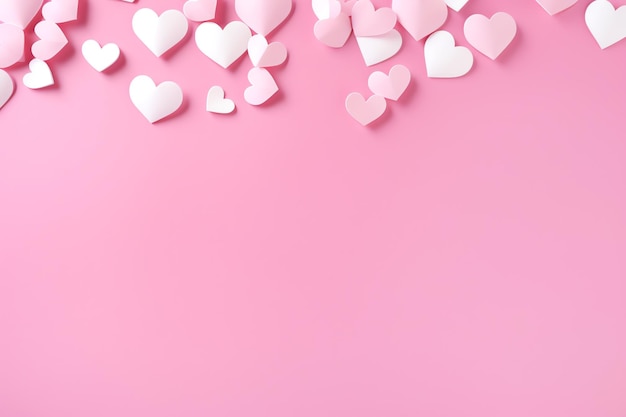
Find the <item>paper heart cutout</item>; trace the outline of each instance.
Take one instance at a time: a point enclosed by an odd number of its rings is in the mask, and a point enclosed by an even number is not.
[[[226,25],[223,30],[217,23],[210,22],[206,22],[199,25],[195,33],[195,40],[199,50],[212,60],[224,68],[227,68],[245,53],[248,48],[248,42],[252,35],[249,28],[243,22],[237,21],[233,21]]]
[[[455,46],[455,40],[451,33],[442,30],[434,33],[427,38],[424,47],[424,52],[428,77],[433,78],[454,78],[462,76],[468,73],[473,65],[473,56],[471,52],[468,48],[461,46]]]
[[[467,40],[474,48],[488,57],[494,60],[505,50],[515,37],[517,29],[516,23],[513,17],[506,13],[502,12],[497,12],[490,19],[485,16],[478,14],[471,15],[465,22],[464,27],[464,33]]]
[[[273,42],[269,44],[264,36],[260,35],[253,35],[248,42],[248,54],[252,63],[255,67],[266,68],[280,65],[287,59],[287,49],[281,42]]]
[[[43,0],[0,0],[0,21],[17,26],[21,29],[25,29],[35,16],[41,7]]]
[[[345,105],[347,112],[357,121],[364,126],[368,125],[382,116],[386,110],[387,104],[384,97],[376,95],[371,96],[366,100],[360,93],[351,93],[346,97]]]
[[[349,38],[352,32],[352,28],[349,16],[341,11],[336,17],[320,20],[314,25],[314,34],[317,39],[329,47],[338,48],[343,47]]]
[[[338,0],[312,0],[312,8],[314,13],[319,20],[328,19],[337,15],[342,12],[342,3]]]
[[[587,8],[585,14],[585,21],[591,33],[601,48],[604,49],[626,38],[626,5],[615,9],[613,5],[607,0],[594,0]]]
[[[7,68],[20,61],[24,54],[24,46],[25,40],[24,31],[18,27],[11,24],[4,24],[0,23],[0,68]]]
[[[383,7],[376,10],[370,0],[358,0],[352,10],[352,26],[356,37],[369,36],[377,36],[385,34],[392,30],[395,26],[397,21],[397,17],[395,13],[391,8]]]
[[[120,55],[120,49],[116,44],[112,43],[106,44],[102,48],[96,40],[86,40],[82,46],[82,54],[85,59],[96,71],[101,72],[113,65],[118,59]]]
[[[12,79],[6,71],[0,69],[0,110],[7,103],[12,96],[14,91],[14,84]]]
[[[266,36],[282,23],[290,14],[292,6],[292,0],[235,0],[235,10],[240,19],[254,31],[261,35]]]
[[[54,79],[49,67],[46,62],[40,59],[34,59],[30,61],[29,66],[30,72],[24,75],[23,80],[23,84],[30,89],[39,89],[54,85]]]
[[[389,76],[383,72],[377,71],[371,74],[368,79],[368,86],[373,94],[395,101],[399,99],[409,86],[411,79],[411,74],[408,68],[402,65],[396,65],[390,69]]]
[[[63,32],[57,24],[50,21],[45,20],[38,23],[35,27],[35,34],[41,39],[33,44],[31,48],[31,52],[35,58],[47,61],[55,56],[68,44],[68,40]]]
[[[219,86],[212,86],[207,94],[206,111],[219,114],[228,114],[232,113],[235,109],[235,102],[229,99],[225,99],[225,94],[223,89]]]
[[[261,68],[252,68],[248,73],[248,79],[251,85],[244,91],[244,97],[246,102],[252,105],[260,105],[266,102],[275,94],[279,91],[279,89],[270,73],[266,70]]]
[[[448,8],[444,0],[392,0],[392,8],[396,13],[400,23],[415,40],[419,40],[427,36],[441,27],[447,19],[448,13]]]
[[[446,5],[455,11],[458,12],[468,3],[468,0],[445,0]]]
[[[132,27],[135,34],[148,48],[155,56],[159,57],[179,43],[186,36],[188,29],[188,22],[183,13],[177,10],[167,10],[159,16],[156,12],[146,7],[135,12],[132,21]]]
[[[402,46],[402,37],[398,31],[393,28],[391,31],[383,35],[372,37],[357,37],[356,40],[366,65],[367,66],[371,66],[384,61],[396,55]]]
[[[143,75],[139,75],[132,80],[129,89],[129,94],[132,102],[136,107],[150,123],[154,123],[172,114],[178,110],[182,104],[183,100],[183,94],[181,89],[175,82],[167,81],[162,83],[157,86],[149,76]]]
[[[216,10],[217,0],[188,0],[183,7],[183,13],[189,20],[197,22],[202,22],[209,21],[214,19]]]
[[[546,12],[550,15],[554,15],[569,8],[575,4],[579,0],[536,0],[538,4],[542,6]]]
[[[76,20],[78,15],[78,0],[51,0],[43,6],[42,13],[45,20],[57,23],[63,23]]]

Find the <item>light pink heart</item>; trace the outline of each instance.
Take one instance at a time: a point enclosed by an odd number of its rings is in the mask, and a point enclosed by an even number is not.
[[[396,13],[400,23],[415,40],[419,40],[427,36],[440,28],[446,21],[448,14],[448,8],[444,0],[392,0],[392,8]]]
[[[0,68],[6,68],[20,61],[24,54],[24,47],[25,39],[23,30],[16,26],[9,24],[0,24]]]
[[[383,7],[376,10],[370,0],[359,0],[354,6],[352,10],[352,23],[355,36],[378,36],[390,32],[395,26],[397,21],[397,17],[395,13],[391,8]]]
[[[235,10],[240,19],[254,31],[261,35],[266,36],[282,23],[290,14],[292,6],[292,0],[235,0]]]
[[[345,104],[346,109],[350,115],[362,125],[365,126],[380,118],[384,113],[386,111],[387,105],[385,98],[381,96],[375,95],[366,100],[360,93],[352,93],[347,96]]]
[[[56,23],[62,23],[76,20],[78,15],[78,0],[52,0],[43,6],[42,13],[44,19]]]
[[[52,22],[43,20],[35,26],[35,33],[41,40],[37,41],[32,45],[31,50],[34,57],[44,61],[51,59],[55,56],[67,45],[68,41],[65,35],[58,25]]]
[[[217,4],[217,0],[188,0],[183,7],[183,12],[186,17],[190,20],[197,22],[203,22],[213,20],[215,17],[216,8]]]
[[[546,11],[549,15],[554,15],[569,8],[575,4],[579,0],[536,0]]]
[[[316,38],[329,47],[338,48],[343,47],[349,38],[352,31],[350,19],[347,14],[342,12],[334,18],[319,20],[314,27],[314,34]]]
[[[244,91],[244,97],[247,103],[254,105],[260,105],[266,102],[275,94],[277,93],[279,89],[274,79],[266,69],[260,68],[252,68],[248,74],[248,79],[251,85]]]
[[[465,22],[464,27],[464,33],[468,42],[481,53],[494,60],[505,50],[515,37],[517,29],[516,23],[513,17],[506,13],[502,12],[498,12],[489,19],[485,16],[478,14],[471,15]]]
[[[368,86],[373,94],[381,96],[391,100],[397,101],[407,89],[411,80],[411,74],[408,68],[402,65],[397,65],[392,67],[388,75],[383,72],[377,71],[371,74],[368,80]]]
[[[342,9],[343,12],[350,16],[352,15],[352,10],[354,6],[357,2],[359,0],[337,0],[340,2]]]
[[[281,65],[287,59],[287,50],[285,46],[279,42],[268,43],[266,39],[261,35],[255,35],[248,41],[248,54],[252,62],[255,67],[264,68]]]
[[[22,29],[25,29],[35,16],[41,7],[43,0],[0,0],[0,21],[15,25]]]

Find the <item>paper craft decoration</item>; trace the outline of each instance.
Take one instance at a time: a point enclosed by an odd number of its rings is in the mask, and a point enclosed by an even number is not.
[[[30,72],[24,75],[23,80],[23,84],[30,89],[39,89],[54,85],[54,79],[49,67],[46,62],[40,59],[34,59],[30,61],[29,66]]]
[[[366,37],[356,37],[357,43],[366,65],[367,66],[371,66],[384,61],[396,55],[402,46],[402,37],[398,31],[394,29],[383,35]]]
[[[268,42],[264,36],[260,35],[253,35],[248,42],[248,54],[253,66],[263,68],[278,66],[285,62],[287,55],[287,49],[281,42],[273,42],[268,44]]]
[[[360,93],[353,92],[348,95],[345,102],[345,106],[348,113],[358,122],[362,125],[366,126],[378,119],[385,113],[387,106],[385,98],[377,95],[373,95],[366,100]]]
[[[137,11],[134,15],[132,21],[132,28],[137,37],[153,52],[155,56],[159,57],[176,45],[184,38],[188,30],[188,22],[183,13],[177,10],[167,10],[159,16],[156,12],[148,8],[144,8]]]
[[[393,0],[392,5],[392,9],[396,12],[399,22],[416,41],[421,39],[427,36],[441,27],[447,19],[448,13],[448,8],[444,0]]]
[[[12,79],[6,71],[0,69],[0,110],[8,102],[12,95],[14,91],[14,84]]]
[[[36,25],[34,30],[36,35],[41,39],[35,42],[31,47],[31,51],[34,57],[46,61],[53,58],[55,56],[69,43],[65,35],[58,25],[50,21],[43,20]]]
[[[154,123],[174,113],[182,105],[183,99],[183,94],[181,89],[175,82],[167,81],[162,83],[157,86],[149,76],[143,75],[139,75],[132,80],[129,89],[131,101],[150,123]]]
[[[616,10],[612,4],[607,0],[595,0],[586,8],[585,21],[591,33],[601,48],[604,49],[618,42],[626,37],[626,6],[621,6]]]
[[[199,25],[196,30],[195,35],[195,40],[200,51],[223,68],[227,68],[245,53],[248,48],[248,42],[252,35],[250,29],[243,22],[237,21],[233,21],[228,24],[222,29],[218,24],[211,22],[206,22]]]
[[[352,10],[352,25],[355,36],[360,37],[364,37],[384,35],[394,29],[397,21],[397,17],[395,13],[391,8],[383,7],[376,10],[370,0],[358,0]]]
[[[318,20],[327,19],[338,14],[342,12],[342,5],[340,1],[334,0],[312,0],[312,9]]]
[[[339,12],[336,16],[323,19],[315,23],[314,30],[314,34],[317,39],[329,47],[338,48],[343,47],[349,38],[352,31],[352,27],[350,17],[345,12]]]
[[[468,2],[468,0],[445,0],[445,2],[449,8],[453,9],[454,11],[459,12]]]
[[[460,77],[468,73],[473,65],[473,56],[471,52],[468,48],[461,46],[455,46],[455,40],[451,33],[442,30],[434,33],[428,37],[425,43],[424,52],[428,78],[453,78]]]
[[[0,24],[0,68],[6,68],[11,66],[20,61],[24,54],[24,50],[25,38],[23,30],[11,24]]]
[[[579,0],[536,0],[538,4],[542,6],[546,12],[550,15],[554,15],[563,11],[569,8],[575,4]]]
[[[120,55],[120,49],[116,44],[112,43],[106,44],[102,48],[96,40],[86,40],[82,46],[82,54],[85,59],[96,71],[101,72],[113,65],[118,59]]]
[[[78,15],[78,0],[51,0],[43,6],[42,13],[45,20],[56,23],[63,23],[76,20]]]
[[[292,6],[292,0],[235,0],[235,10],[240,19],[254,31],[259,34],[266,36],[282,23],[290,14]]]
[[[397,101],[404,93],[410,84],[411,78],[411,74],[408,68],[403,65],[395,65],[390,71],[388,75],[383,72],[377,71],[372,73],[369,77],[368,82],[368,86],[371,92],[375,95],[381,96],[390,100]]]
[[[248,79],[251,85],[244,91],[244,98],[247,103],[257,106],[266,102],[275,94],[279,91],[279,89],[275,81],[271,75],[266,69],[260,68],[252,68],[248,74]]]
[[[231,100],[225,98],[225,93],[221,86],[214,86],[209,89],[207,96],[206,107],[206,111],[208,112],[220,114],[228,114],[232,113],[235,109],[235,103]]]
[[[0,0],[0,21],[6,23],[14,25],[21,29],[25,29],[35,16],[41,7],[43,0]]]
[[[489,19],[485,16],[478,14],[471,15],[465,22],[464,27],[464,33],[467,40],[474,48],[488,57],[494,60],[505,50],[515,37],[517,29],[516,23],[513,17],[506,13],[502,12],[498,12]]]
[[[183,13],[189,20],[197,22],[202,22],[209,21],[214,19],[216,10],[217,0],[188,0],[183,7]]]

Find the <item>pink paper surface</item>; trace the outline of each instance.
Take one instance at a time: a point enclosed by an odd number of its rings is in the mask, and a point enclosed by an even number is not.
[[[131,32],[131,17],[141,7],[181,9],[185,1],[140,0],[136,2],[82,0],[79,21],[62,25],[71,43],[50,63],[58,86],[34,92],[20,84],[28,65],[8,69],[16,83],[16,94],[0,111],[0,417],[256,417],[419,417],[626,417],[626,133],[626,40],[601,51],[584,24],[585,1],[552,18],[534,1],[471,0],[461,13],[451,12],[445,27],[465,47],[462,29],[466,16],[504,11],[516,18],[519,34],[495,63],[475,50],[475,66],[467,76],[452,81],[426,78],[422,44],[403,31],[404,47],[394,59],[367,69],[353,37],[341,51],[323,46],[313,35],[314,16],[308,1],[296,2],[292,17],[268,38],[285,44],[290,52],[286,66],[270,70],[282,90],[265,106],[251,107],[242,100],[251,64],[246,57],[226,71],[201,54],[189,33],[182,46],[158,60]],[[365,129],[347,115],[343,103],[350,92],[368,93],[367,78],[375,70],[388,72],[394,64],[405,64],[415,77],[405,95],[375,124]],[[128,85],[139,74],[179,82],[186,96],[181,112],[152,126],[129,102]],[[124,58],[109,74],[96,73],[81,57],[80,44],[90,38],[119,44]],[[213,115],[204,110],[207,90],[219,84],[238,105],[233,116]],[[233,0],[218,3],[217,20],[221,25],[236,18]]]

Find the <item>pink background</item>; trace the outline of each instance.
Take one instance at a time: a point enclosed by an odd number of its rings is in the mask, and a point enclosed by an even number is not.
[[[325,47],[311,35],[315,20],[308,1],[298,2],[290,20],[269,38],[286,43],[291,56],[286,66],[272,70],[282,93],[265,107],[255,108],[243,102],[249,59],[225,71],[199,53],[190,34],[183,47],[157,60],[131,32],[131,17],[139,7],[182,8],[183,1],[141,0],[137,2],[82,0],[81,21],[63,25],[72,45],[51,63],[59,87],[31,92],[20,83],[25,65],[8,70],[18,82],[15,96],[0,112],[0,417],[214,416],[219,417],[421,416],[436,417],[626,417],[626,142],[623,123],[626,104],[626,40],[602,51],[583,24],[587,0],[552,18],[534,1],[471,0],[461,13],[452,12],[445,26],[463,46],[462,23],[469,14],[505,11],[516,17],[520,35],[496,63],[475,52],[475,68],[464,79],[436,80],[426,78],[422,45],[403,32],[405,44],[396,58],[367,70],[353,38],[342,51]],[[367,94],[367,75],[401,62],[410,67],[415,83],[382,120],[364,129],[344,112],[343,101],[352,90]],[[128,84],[141,73],[181,84],[186,104],[177,116],[151,126],[129,102]],[[88,38],[120,44],[125,60],[109,74],[97,74],[80,56],[80,45]],[[239,106],[236,114],[224,117],[204,112],[205,92],[218,83]],[[219,3],[219,24],[235,19],[233,0]]]

